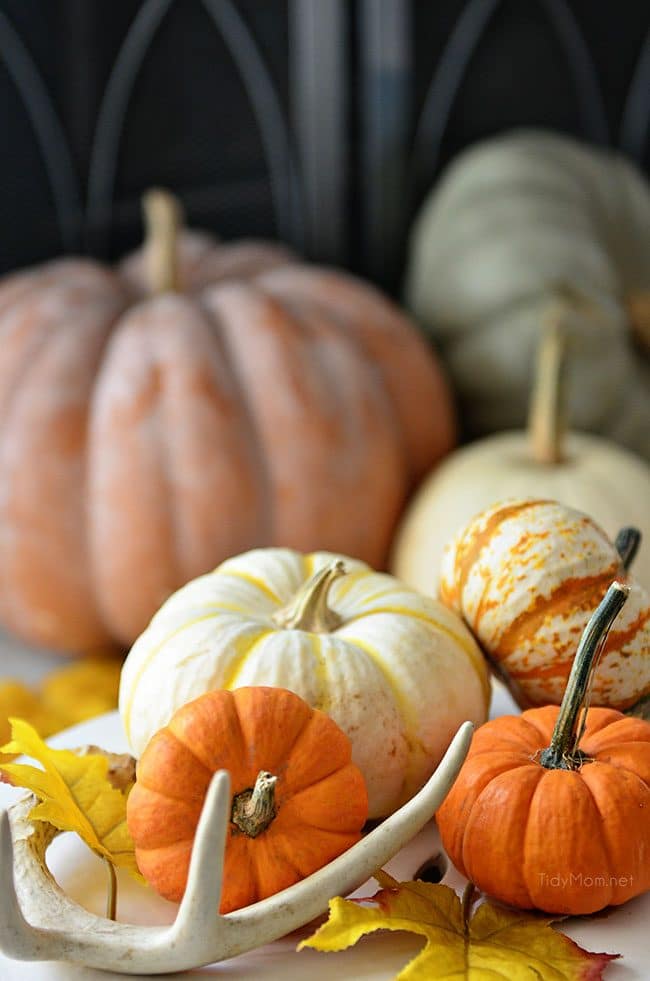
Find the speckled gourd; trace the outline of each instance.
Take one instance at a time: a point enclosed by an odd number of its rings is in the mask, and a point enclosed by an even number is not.
[[[627,569],[638,543],[634,533],[620,536],[618,548],[589,516],[556,502],[536,499],[506,501],[480,512],[455,538],[443,557],[440,591],[442,601],[461,615],[523,709],[549,703],[560,704],[570,671],[576,647],[589,618],[615,579],[624,580],[630,587],[628,601],[609,634],[593,677],[591,704],[625,710],[644,706],[650,694],[650,596]]]

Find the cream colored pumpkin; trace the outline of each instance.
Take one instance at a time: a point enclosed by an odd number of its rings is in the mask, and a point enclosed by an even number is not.
[[[551,321],[540,347],[529,429],[493,434],[455,451],[429,475],[416,494],[399,525],[393,550],[392,570],[396,576],[418,590],[431,595],[437,595],[441,561],[446,543],[483,509],[508,498],[545,497],[586,512],[598,522],[613,541],[621,526],[632,525],[641,531],[644,542],[634,563],[634,574],[646,589],[650,590],[650,467],[644,460],[612,442],[592,434],[572,432],[564,436],[561,425],[563,395],[560,384],[563,338],[558,320]]]
[[[609,634],[593,679],[591,703],[623,710],[633,706],[650,696],[650,596],[626,570],[624,559],[600,527],[585,514],[552,501],[530,499],[508,502],[486,509],[465,527],[444,554],[440,587],[441,599],[463,618],[522,706],[560,704],[573,661],[576,645],[590,617],[615,579],[627,579],[631,587],[627,603]]]
[[[558,283],[566,283],[590,297],[601,313],[598,318],[576,310],[570,324],[571,348],[568,383],[568,416],[575,427],[607,435],[650,458],[650,190],[642,175],[622,157],[546,132],[523,131],[490,140],[466,151],[452,165],[425,202],[413,230],[406,288],[407,305],[433,333],[452,375],[469,435],[477,435],[522,425],[525,419],[533,358],[544,310]]]
[[[386,816],[417,791],[434,771],[459,724],[466,719],[480,725],[487,717],[489,690],[486,665],[476,642],[459,618],[442,604],[415,593],[390,576],[377,573],[359,561],[322,552],[306,555],[287,549],[257,549],[226,561],[212,573],[192,581],[168,599],[132,648],[123,668],[120,692],[120,710],[131,749],[138,757],[153,734],[167,723],[177,708],[210,689],[262,685],[288,688],[333,718],[352,741],[353,759],[364,775],[369,795],[370,817]]]

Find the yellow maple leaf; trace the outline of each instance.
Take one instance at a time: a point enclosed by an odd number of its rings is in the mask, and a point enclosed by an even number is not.
[[[64,720],[65,728],[113,709],[117,706],[121,669],[121,661],[113,657],[109,658],[89,657],[77,661],[46,676],[42,682],[40,691],[42,702],[46,710]]]
[[[369,900],[353,901],[337,897],[330,901],[329,920],[298,946],[298,950],[307,947],[326,952],[339,951],[353,945],[366,934],[379,930],[406,931],[420,935],[426,939],[425,948],[396,976],[396,981],[454,981],[504,978],[510,981],[598,981],[609,961],[618,955],[589,953],[551,927],[552,919],[498,907],[486,901],[480,904],[471,916],[473,886],[469,886],[462,901],[449,886],[419,882],[398,882],[383,871],[374,876],[383,888]],[[363,906],[360,902],[373,902],[375,907]]]
[[[99,751],[81,755],[69,750],[55,750],[46,745],[32,726],[24,720],[11,718],[12,740],[0,748],[0,753],[23,754],[41,764],[42,768],[22,763],[3,764],[2,768],[9,777],[12,784],[31,790],[39,800],[28,816],[34,821],[46,821],[62,831],[75,831],[94,852],[114,866],[121,866],[138,876],[133,843],[126,825],[126,806],[130,784],[121,791],[110,778],[108,756]]]
[[[16,679],[7,678],[0,680],[0,744],[10,740],[9,716],[19,717],[31,723],[38,732],[44,738],[70,726],[115,708],[117,703],[121,665],[118,659],[93,657],[81,659],[47,675],[38,688],[31,688]]]
[[[10,731],[9,716],[17,716],[29,720],[42,735],[47,736],[56,731],[59,726],[59,719],[46,709],[39,695],[20,681],[12,679],[5,679],[0,682],[0,742],[4,743],[10,739]]]

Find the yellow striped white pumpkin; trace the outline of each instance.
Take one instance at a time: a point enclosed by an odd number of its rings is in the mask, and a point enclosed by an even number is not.
[[[490,691],[486,665],[479,648],[460,618],[440,603],[412,591],[391,576],[379,574],[360,561],[323,552],[306,555],[287,549],[256,549],[226,561],[212,573],[194,580],[169,598],[134,645],[123,667],[120,692],[120,711],[131,748],[138,757],[153,734],[168,722],[176,708],[211,689],[261,685],[289,688],[332,717],[351,739],[354,759],[366,778],[372,818],[389,814],[418,790],[435,769],[459,724],[467,719],[478,725],[486,720]]]
[[[521,706],[560,703],[579,639],[587,622],[613,580],[625,579],[632,585],[629,598],[608,637],[593,682],[591,703],[626,710],[650,695],[650,596],[624,567],[615,546],[600,527],[586,515],[557,502],[534,499],[504,501],[485,510],[468,523],[444,552],[440,585],[440,598],[463,617],[489,658],[504,677]]]

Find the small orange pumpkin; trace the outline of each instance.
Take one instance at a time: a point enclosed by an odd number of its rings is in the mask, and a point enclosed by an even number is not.
[[[520,716],[503,716],[479,728],[457,780],[436,817],[443,844],[455,866],[482,890],[504,902],[522,908],[536,908],[554,914],[584,914],[624,902],[650,888],[650,724],[608,708],[590,708],[579,722],[588,694],[593,664],[610,626],[625,601],[629,587],[614,583],[584,631],[561,708],[550,706],[528,710]]]
[[[137,765],[137,781],[129,797],[127,816],[129,830],[135,843],[137,864],[149,884],[166,899],[179,902],[184,893],[195,831],[213,772],[223,768],[230,772],[233,801],[232,818],[227,838],[220,912],[226,913],[274,894],[314,872],[358,841],[368,814],[368,799],[362,774],[351,761],[351,742],[330,718],[287,689],[252,687],[232,691],[214,690],[183,706],[151,739]]]

